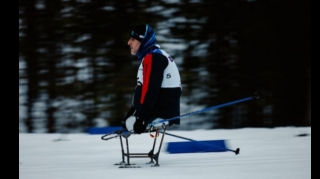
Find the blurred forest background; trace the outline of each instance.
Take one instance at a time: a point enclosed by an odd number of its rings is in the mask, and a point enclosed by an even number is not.
[[[83,132],[89,127],[119,126],[121,121],[130,107],[133,93],[136,83],[136,77],[139,61],[131,54],[127,44],[130,30],[139,23],[147,23],[155,29],[158,44],[171,55],[176,62],[180,71],[182,83],[181,115],[205,108],[251,96],[257,91],[261,95],[259,99],[232,105],[181,119],[181,125],[176,128],[183,130],[256,127],[299,126],[311,126],[311,0],[151,0],[19,0],[19,132],[34,133]]]

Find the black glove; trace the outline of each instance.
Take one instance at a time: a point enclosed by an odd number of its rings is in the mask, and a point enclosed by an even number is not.
[[[138,134],[140,134],[144,132],[145,132],[146,128],[146,122],[143,120],[138,118],[137,117],[133,127],[134,128],[134,132]]]

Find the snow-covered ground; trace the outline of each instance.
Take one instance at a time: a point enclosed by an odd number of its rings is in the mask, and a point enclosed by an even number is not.
[[[208,140],[225,140],[228,149],[234,150],[239,147],[241,152],[237,155],[231,151],[221,152],[191,153],[186,153],[170,154],[167,150],[167,146],[169,142],[187,141],[182,139],[166,135],[164,141],[159,158],[160,167],[152,167],[145,163],[151,160],[147,158],[132,158],[130,162],[142,167],[140,168],[119,168],[113,164],[122,161],[119,139],[102,140],[100,134],[92,135],[84,133],[78,134],[46,134],[37,133],[31,134],[23,133],[19,133],[19,179],[142,179],[146,178],[157,179],[203,179],[306,179],[311,178],[311,127],[280,127],[276,128],[248,128],[224,130],[167,131],[170,133],[199,141]],[[131,152],[136,153],[147,153],[152,149],[153,139],[147,134],[131,135],[129,138]]]

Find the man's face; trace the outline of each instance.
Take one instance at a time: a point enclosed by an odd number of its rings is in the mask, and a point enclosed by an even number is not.
[[[141,44],[141,42],[140,42],[134,38],[130,37],[129,41],[128,42],[129,48],[130,46],[131,53],[132,55],[136,55],[138,51]]]

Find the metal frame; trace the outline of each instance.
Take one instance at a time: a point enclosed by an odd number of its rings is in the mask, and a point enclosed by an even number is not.
[[[130,159],[133,158],[149,158],[152,160],[149,162],[145,164],[153,164],[155,165],[151,165],[151,167],[159,167],[159,157],[166,130],[166,126],[164,124],[162,127],[163,130],[161,139],[157,153],[155,155],[154,152],[157,140],[157,137],[154,138],[154,140],[152,148],[149,153],[130,153],[129,150],[129,143],[128,139],[130,135],[126,134],[122,135],[119,136],[121,149],[122,161],[118,163],[114,164],[115,165],[122,165],[118,168],[139,168],[139,166],[137,166],[133,163],[130,163]],[[125,139],[126,151],[125,153],[124,146],[122,138],[124,138]],[[158,132],[158,129],[154,130]],[[154,164],[154,160],[156,163]],[[126,158],[126,162],[125,160]]]

